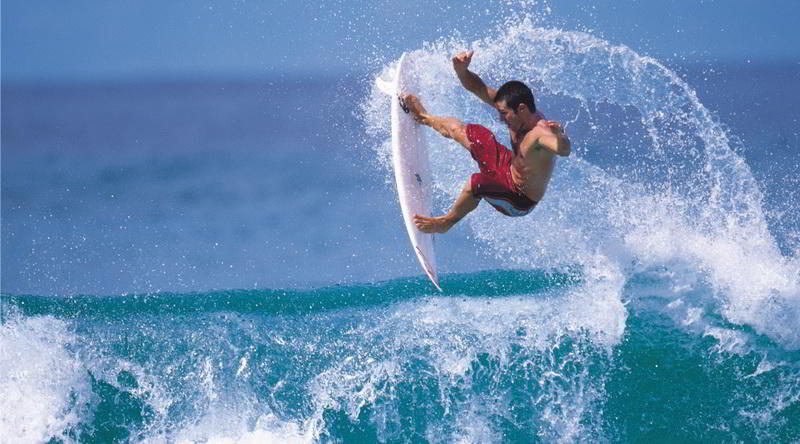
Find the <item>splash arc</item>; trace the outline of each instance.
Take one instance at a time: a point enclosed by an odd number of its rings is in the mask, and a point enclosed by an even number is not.
[[[423,270],[437,289],[441,290],[438,280],[434,247],[434,234],[420,232],[412,220],[414,214],[431,215],[432,185],[426,140],[422,129],[407,112],[398,97],[400,93],[414,93],[418,91],[418,72],[412,56],[405,53],[401,56],[392,80],[376,79],[376,86],[383,92],[393,97],[391,108],[392,156],[398,194],[406,229],[414,251]]]

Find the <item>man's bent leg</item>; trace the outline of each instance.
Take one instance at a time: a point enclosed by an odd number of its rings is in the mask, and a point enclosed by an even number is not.
[[[456,118],[452,117],[443,117],[430,114],[424,114],[420,116],[419,122],[430,127],[438,132],[443,136],[457,142],[469,151],[470,148],[470,142],[467,136],[466,129],[467,125]]]
[[[400,99],[408,108],[413,117],[418,123],[429,126],[443,136],[454,140],[460,144],[468,150],[470,149],[470,143],[467,137],[466,130],[466,125],[459,120],[453,117],[443,117],[430,114],[426,111],[419,98],[413,94],[401,94]]]
[[[474,196],[471,189],[471,180],[468,179],[458,198],[457,198],[449,212],[445,216],[433,217],[428,217],[414,214],[414,222],[420,231],[428,233],[443,233],[447,231],[465,216],[476,208],[480,202],[480,198]]]

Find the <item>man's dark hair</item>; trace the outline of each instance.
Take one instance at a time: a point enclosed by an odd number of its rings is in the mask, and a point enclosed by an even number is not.
[[[498,89],[493,102],[505,101],[508,107],[516,113],[520,104],[525,103],[532,113],[537,111],[536,110],[534,99],[532,92],[522,81],[512,80],[504,84]]]

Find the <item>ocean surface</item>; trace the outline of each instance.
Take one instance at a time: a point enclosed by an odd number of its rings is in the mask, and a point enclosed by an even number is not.
[[[2,322],[0,326],[0,440],[11,443],[200,442],[468,442],[800,442],[800,63],[663,63],[586,33],[539,28],[525,21],[473,43],[447,38],[413,51],[421,66],[421,95],[430,111],[485,124],[507,141],[507,132],[489,109],[459,87],[447,57],[465,46],[477,49],[472,68],[495,86],[513,77],[533,85],[539,107],[551,118],[567,123],[574,154],[559,161],[547,196],[528,218],[505,218],[484,204],[436,242],[443,292],[437,292],[422,273],[409,246],[396,197],[389,157],[389,99],[373,87],[375,77],[389,77],[396,60],[383,61],[371,72],[345,75],[226,80],[147,80],[110,83],[2,85]],[[446,211],[474,166],[463,150],[429,131],[437,211]]]

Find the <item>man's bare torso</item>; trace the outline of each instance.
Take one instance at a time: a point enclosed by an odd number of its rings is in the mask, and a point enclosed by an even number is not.
[[[525,132],[511,132],[511,142],[514,155],[511,165],[511,175],[514,182],[527,197],[534,201],[539,202],[544,196],[555,165],[555,156],[549,151],[540,146],[535,142],[540,135],[550,131],[546,125],[540,124],[544,117],[537,113],[540,119],[534,128]],[[533,139],[533,144],[526,150],[520,148],[526,138]]]

